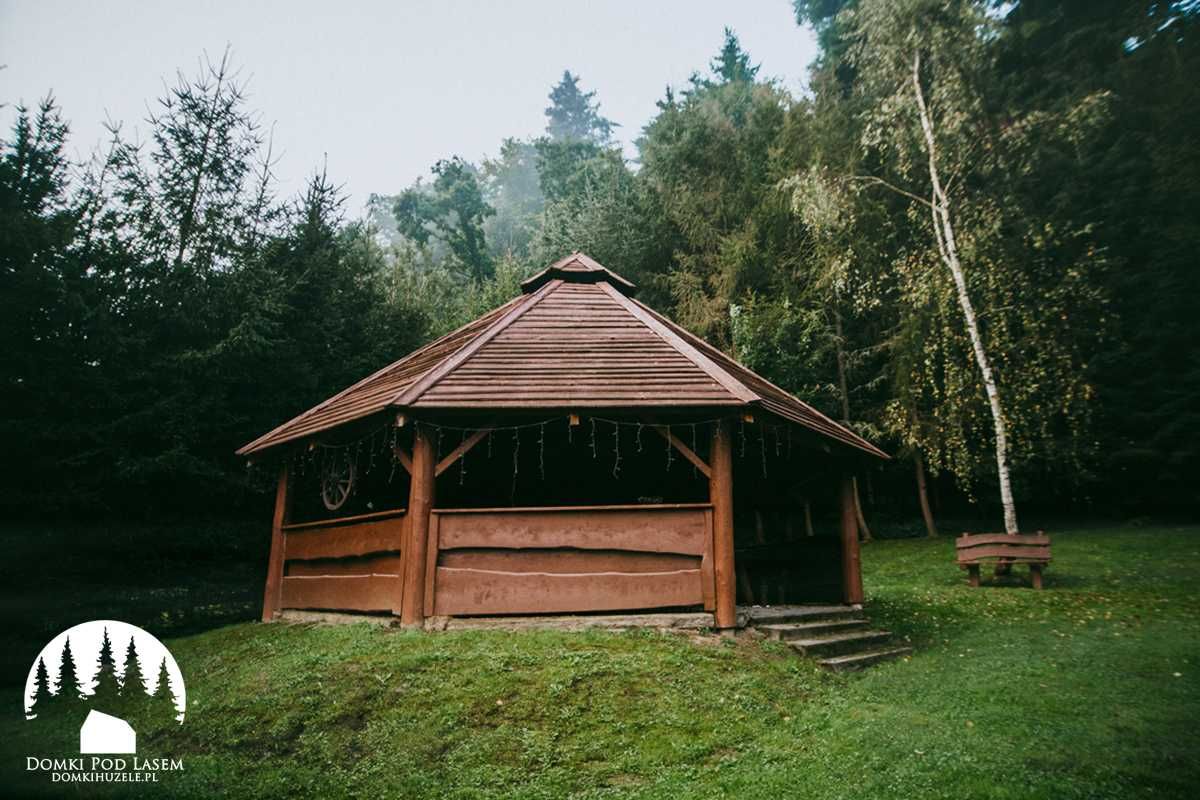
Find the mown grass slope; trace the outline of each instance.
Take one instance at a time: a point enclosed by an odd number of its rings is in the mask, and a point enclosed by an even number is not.
[[[163,797],[763,797],[1000,798],[1193,797],[1200,777],[1200,527],[1072,530],[1053,534],[1055,558],[1042,593],[1021,587],[1023,569],[1009,585],[969,589],[953,565],[952,540],[882,542],[863,549],[869,615],[918,648],[913,658],[845,676],[828,675],[779,645],[754,640],[652,633],[410,633],[371,626],[237,625],[168,642],[188,681],[189,711],[181,729],[143,733],[141,754],[182,756],[186,769],[151,789]],[[30,750],[33,724],[6,712],[0,725],[8,768]]]

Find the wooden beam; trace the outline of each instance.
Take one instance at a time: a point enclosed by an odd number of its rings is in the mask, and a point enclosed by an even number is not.
[[[271,621],[280,608],[284,558],[284,538],[283,527],[286,523],[289,512],[290,501],[288,489],[289,468],[286,460],[281,466],[278,478],[267,576],[264,592],[262,622]]]
[[[863,603],[863,593],[857,521],[855,511],[853,477],[848,474],[842,477],[841,488],[841,521],[840,528],[842,548],[843,592],[845,602],[853,605]]]
[[[474,432],[438,463],[435,472],[435,476],[439,476],[463,456],[487,435],[492,432],[492,428],[485,428]]]
[[[439,555],[439,515],[431,514],[429,523],[425,570],[425,579],[423,607],[425,616],[432,616],[435,605],[436,574]]]
[[[667,426],[652,424],[650,426],[662,436],[706,477],[711,479],[712,471],[709,465],[702,458],[671,432]]]
[[[518,573],[489,570],[437,567],[436,609],[437,615],[496,614],[531,614],[629,610],[700,605],[703,600],[699,582],[700,569],[691,569],[663,572],[623,573]]]
[[[436,456],[433,443],[425,427],[417,425],[414,431],[410,492],[407,517],[407,538],[403,551],[405,566],[401,610],[401,625],[408,627],[420,627],[425,617],[424,601],[425,597],[426,561],[431,510],[435,501],[435,482]]]
[[[728,421],[715,426],[712,437],[710,485],[710,501],[713,506],[713,552],[715,587],[715,619],[717,628],[726,629],[736,627],[736,584],[734,558],[733,472],[732,461],[732,445]]]
[[[398,459],[406,471],[411,475],[413,471],[413,464],[412,457],[397,444],[393,449],[394,456]]]

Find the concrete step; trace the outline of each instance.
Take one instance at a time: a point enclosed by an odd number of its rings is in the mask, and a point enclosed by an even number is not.
[[[789,640],[788,644],[805,655],[823,658],[857,652],[886,643],[890,638],[890,632],[874,630],[844,632],[843,633],[811,638]]]
[[[755,606],[738,608],[748,616],[748,624],[755,626],[770,624],[813,622],[817,621],[859,619],[864,618],[861,611],[845,605],[833,605],[825,606],[793,605],[791,606]]]
[[[866,629],[869,624],[867,619],[840,619],[824,620],[813,622],[791,622],[771,624],[761,624],[756,627],[770,638],[778,640],[807,639],[815,638],[821,635],[847,632]]]
[[[848,671],[860,669],[886,661],[904,657],[912,653],[912,648],[905,646],[897,646],[869,650],[821,659],[817,662],[822,666],[833,671]]]

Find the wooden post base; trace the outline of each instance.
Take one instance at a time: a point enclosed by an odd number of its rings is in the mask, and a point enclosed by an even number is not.
[[[1031,579],[1033,588],[1039,590],[1043,589],[1042,576],[1042,565],[1031,563],[1030,568]]]
[[[968,575],[968,582],[971,587],[980,587],[980,565],[976,563],[967,565]]]

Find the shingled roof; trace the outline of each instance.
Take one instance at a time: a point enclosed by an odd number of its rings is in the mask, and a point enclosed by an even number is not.
[[[523,295],[400,359],[241,448],[237,453],[248,456],[385,410],[590,409],[709,407],[757,407],[843,444],[885,458],[878,448],[632,298],[636,286],[582,253],[573,253],[522,283]]]

